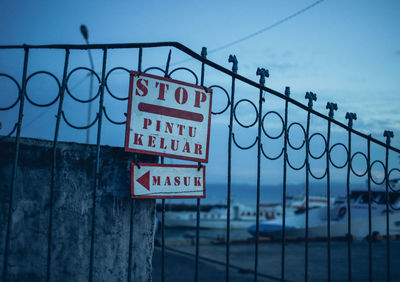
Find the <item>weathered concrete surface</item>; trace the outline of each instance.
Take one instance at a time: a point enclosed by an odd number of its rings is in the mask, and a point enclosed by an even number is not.
[[[102,146],[100,157],[100,184],[97,191],[95,236],[94,247],[94,281],[126,281],[128,276],[129,244],[131,213],[133,214],[132,223],[132,252],[131,275],[132,281],[151,281],[151,269],[155,215],[155,200],[139,200],[133,201],[129,200],[130,182],[130,164],[135,154],[125,152],[122,148]],[[93,191],[94,187],[96,146],[72,143],[59,143],[57,151],[57,164],[53,206],[53,224],[51,281],[86,281],[89,275],[91,226],[93,210]],[[22,138],[19,155],[16,186],[14,196],[8,265],[8,281],[44,281],[46,277],[50,190],[52,158],[52,142]],[[15,149],[14,138],[1,142],[0,160],[0,268],[3,272],[4,248],[5,244],[9,194]],[[140,155],[139,162],[157,162],[156,157]]]

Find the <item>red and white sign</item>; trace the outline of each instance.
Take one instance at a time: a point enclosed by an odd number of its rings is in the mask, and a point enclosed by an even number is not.
[[[131,198],[205,198],[205,167],[203,166],[199,167],[195,165],[180,165],[158,164],[151,163],[147,164],[140,163],[139,166],[132,163],[131,166]]]
[[[130,82],[125,143],[125,150],[134,152],[157,155],[200,162],[208,162],[211,111],[212,89],[206,89],[200,86],[153,75],[130,71]]]

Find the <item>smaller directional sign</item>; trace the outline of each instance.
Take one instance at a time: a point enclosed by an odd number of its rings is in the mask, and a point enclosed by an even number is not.
[[[145,164],[143,163],[137,164],[131,163],[131,198],[205,198],[205,166],[200,167],[196,165],[181,165],[159,164]]]

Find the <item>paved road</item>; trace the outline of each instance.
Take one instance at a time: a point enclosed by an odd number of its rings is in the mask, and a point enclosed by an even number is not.
[[[181,254],[177,252],[195,253],[195,246],[173,246],[179,252],[166,250],[166,269],[165,282],[194,281],[194,274],[195,264],[193,256]],[[259,278],[258,281],[277,281],[277,279],[270,279],[265,277],[279,278],[281,274],[281,245],[277,243],[268,243],[259,245],[259,271],[265,276]],[[291,281],[304,281],[304,242],[286,244],[285,253],[285,278]],[[309,244],[309,260],[308,277],[309,281],[327,281],[327,242],[314,242]],[[367,241],[356,241],[351,244],[352,264],[352,281],[369,281],[368,245]],[[332,281],[348,281],[347,242],[332,242]],[[249,244],[231,245],[231,264],[244,269],[254,269],[254,245]],[[386,270],[386,241],[373,243],[373,281],[387,281]],[[200,260],[199,267],[199,281],[211,282],[216,281],[225,281],[225,266]],[[390,241],[391,257],[391,275],[392,281],[400,281],[400,241]],[[225,245],[200,245],[200,255],[221,262],[225,262]],[[161,281],[161,248],[155,248],[153,263],[153,281]],[[239,282],[254,281],[254,275],[250,273],[242,273],[235,269],[230,269],[230,281]]]
[[[166,250],[165,281],[181,282],[194,281],[195,260],[193,256],[188,256]],[[225,266],[200,260],[199,265],[199,281],[205,281],[209,282],[218,281],[225,281]],[[153,259],[153,281],[157,282],[161,281],[161,249],[155,247]],[[239,273],[238,270],[234,269],[230,271],[230,282],[249,282],[254,281],[254,275],[249,273]],[[258,281],[267,281],[264,278]]]

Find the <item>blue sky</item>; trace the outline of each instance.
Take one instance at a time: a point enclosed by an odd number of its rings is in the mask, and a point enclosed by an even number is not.
[[[258,80],[255,74],[257,67],[267,68],[271,72],[266,85],[283,92],[285,86],[290,86],[293,98],[306,104],[304,97],[305,91],[313,91],[319,96],[314,109],[326,113],[325,104],[329,101],[335,102],[340,106],[335,118],[345,124],[345,113],[349,111],[358,113],[354,127],[383,141],[383,130],[394,130],[393,146],[400,147],[399,83],[400,65],[400,2],[393,0],[376,1],[364,0],[347,1],[343,0],[325,0],[303,13],[261,34],[225,49],[209,54],[209,59],[228,68],[232,67],[227,62],[229,54],[235,54],[239,61],[239,73],[254,80]],[[114,1],[19,1],[3,0],[0,4],[0,44],[46,44],[57,43],[80,44],[85,43],[78,29],[82,23],[89,27],[89,39],[91,43],[111,43],[177,41],[198,52],[204,46],[212,50],[253,33],[279,21],[317,1]],[[229,90],[229,83],[211,72],[206,83],[222,82]],[[148,59],[147,63],[165,65],[165,51],[161,61]],[[8,63],[0,56],[0,73]],[[173,63],[183,58],[180,54],[173,53]],[[268,97],[266,101],[278,106],[280,102]],[[248,95],[244,86],[242,95]],[[84,58],[86,67],[89,62]],[[191,61],[185,65],[191,66]]]

